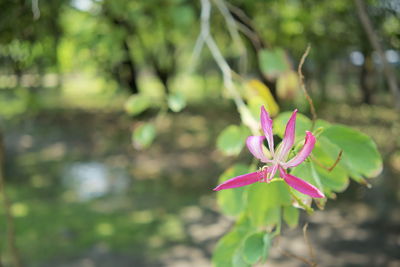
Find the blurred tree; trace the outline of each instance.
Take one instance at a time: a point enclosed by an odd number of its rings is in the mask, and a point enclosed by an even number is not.
[[[13,2],[2,1],[0,5],[3,15],[0,19],[1,34],[0,39],[0,68],[3,73],[15,74],[20,82],[23,73],[37,74],[36,84],[41,84],[40,79],[45,72],[59,73],[59,58],[71,61],[70,67],[61,70],[65,72],[79,71],[89,66],[104,77],[133,93],[139,93],[138,75],[144,71],[151,70],[163,85],[167,94],[170,90],[170,81],[179,71],[187,69],[189,56],[193,50],[194,42],[199,31],[199,2],[184,0],[168,0],[130,1],[118,0],[90,1],[90,6],[86,8],[79,8],[76,1],[59,0],[53,1],[20,1]],[[348,76],[348,72],[359,73],[358,85],[364,102],[369,103],[374,95],[378,93],[376,88],[368,88],[363,77],[368,76],[364,65],[352,67],[349,61],[349,52],[356,51],[364,53],[364,58],[371,57],[374,51],[366,48],[365,34],[357,17],[354,4],[345,0],[315,2],[310,0],[268,1],[242,1],[232,0],[227,4],[249,51],[247,74],[257,76],[275,92],[275,79],[269,79],[262,74],[258,55],[260,51],[266,48],[284,48],[288,57],[290,65],[294,68],[309,42],[313,48],[304,70],[307,76],[318,81],[318,90],[323,102],[330,94],[327,84],[328,78],[334,72],[334,81],[353,82]],[[400,49],[400,33],[399,11],[391,0],[369,1],[368,12],[377,32],[381,33],[384,47]],[[235,49],[227,30],[223,16],[212,16],[213,34],[222,51],[234,70],[239,69],[236,59],[243,57],[242,50]],[[377,68],[376,62],[372,61],[371,69],[374,77],[382,74]],[[210,67],[207,63],[208,54],[204,54],[205,62],[201,70],[204,75]],[[38,3],[36,12],[32,12],[32,3]]]
[[[59,22],[60,14],[62,11],[62,6],[65,0],[57,0],[49,2],[40,2],[40,17],[34,19],[31,3],[30,1],[4,1],[0,2],[0,10],[2,10],[2,15],[0,18],[1,33],[0,38],[1,57],[0,66],[3,69],[9,69],[20,78],[23,73],[32,72],[42,74],[47,71],[52,71],[57,70],[57,50],[60,38],[62,35],[62,27]]]
[[[293,0],[289,1],[266,1],[262,2],[254,1],[232,1],[233,5],[239,8],[236,10],[231,8],[236,19],[253,33],[251,42],[260,45],[268,44],[268,47],[283,47],[290,52],[291,57],[298,60],[309,42],[313,47],[310,57],[310,61],[305,67],[305,72],[313,73],[318,82],[322,100],[326,100],[327,94],[326,82],[328,73],[337,68],[338,62],[344,61],[349,65],[348,59],[350,51],[360,51],[364,53],[364,57],[368,57],[373,51],[366,48],[368,41],[363,29],[356,15],[355,7],[352,2],[343,0],[315,2],[307,0]],[[390,43],[387,45],[398,49],[400,43],[399,38],[400,23],[394,18],[399,16],[399,11],[390,3],[394,1],[368,1],[370,14],[378,32],[382,32]],[[371,95],[375,93],[372,88],[367,89],[364,78],[360,78],[359,88],[364,102],[369,103],[371,99]],[[245,21],[238,16],[241,11],[251,17],[257,31]],[[365,74],[365,65],[359,69],[361,77]],[[375,63],[370,62],[370,70]],[[373,76],[380,75],[378,71]],[[248,34],[243,35],[249,38]]]
[[[360,0],[355,0],[356,10],[357,10],[357,14],[364,29],[368,38],[368,40],[378,56],[379,60],[379,64],[382,65],[383,72],[387,81],[388,86],[393,96],[393,98],[396,109],[400,110],[400,89],[398,85],[395,73],[389,63],[389,61],[379,39],[379,35],[376,32],[369,16],[367,12],[366,7],[364,2]]]
[[[56,1],[46,2],[41,1],[37,7],[40,12],[34,17],[31,1],[0,1],[0,8],[2,14],[0,18],[0,73],[9,77],[15,78],[15,82],[8,83],[6,86],[13,88],[15,87],[19,90],[8,91],[2,92],[2,101],[8,104],[10,100],[16,100],[22,108],[21,110],[27,109],[31,112],[38,109],[41,98],[41,94],[44,83],[44,75],[47,73],[55,74],[56,81],[55,86],[59,89],[59,75],[58,48],[62,32],[62,27],[59,20],[65,0],[54,0]]]
[[[188,37],[189,29],[194,27],[194,22],[195,12],[191,2],[187,1],[153,1],[143,2],[105,1],[101,2],[100,7],[101,12],[94,14],[96,20],[105,21],[114,41],[112,45],[113,49],[106,54],[103,54],[101,59],[97,59],[106,71],[116,80],[122,85],[129,88],[132,93],[139,93],[137,78],[139,70],[149,67],[153,69],[155,74],[165,88],[166,93],[170,92],[169,85],[170,78],[176,74],[178,66],[179,55],[182,51],[190,49],[187,41],[191,39]],[[105,35],[100,38],[110,38],[110,36]]]

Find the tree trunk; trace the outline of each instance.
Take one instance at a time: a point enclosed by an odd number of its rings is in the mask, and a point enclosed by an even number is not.
[[[117,78],[118,82],[119,82],[126,86],[132,94],[136,94],[140,92],[139,91],[137,80],[137,68],[136,64],[132,58],[128,40],[128,36],[135,34],[135,30],[133,26],[129,24],[129,22],[121,18],[116,16],[108,9],[106,5],[103,5],[104,11],[104,15],[115,25],[122,28],[126,31],[126,35],[123,38],[121,42],[121,46],[124,51],[125,55],[124,59],[116,66],[116,72],[112,71],[113,72],[113,76]]]
[[[169,80],[172,72],[171,72],[168,70],[162,69],[157,63],[153,61],[153,67],[155,71],[156,75],[164,86],[165,92],[168,95],[170,93],[170,89],[168,83]]]
[[[132,59],[130,54],[130,50],[127,38],[124,38],[123,43],[123,47],[125,51],[126,56],[124,60],[121,64],[121,66],[123,69],[123,74],[126,74],[122,77],[129,87],[131,93],[134,94],[140,93],[139,92],[137,81],[137,70],[135,62]]]
[[[173,43],[166,39],[165,44],[166,53],[163,58],[159,58],[161,57],[157,55],[152,53],[149,54],[149,60],[151,63],[157,76],[163,85],[165,89],[165,93],[168,95],[170,93],[170,89],[168,83],[171,77],[175,74],[176,70],[176,66],[175,53],[176,48]]]

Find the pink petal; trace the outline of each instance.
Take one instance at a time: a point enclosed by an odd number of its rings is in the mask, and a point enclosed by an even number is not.
[[[263,151],[263,141],[265,138],[265,136],[249,136],[246,141],[246,144],[249,150],[253,155],[254,157],[258,159],[262,162],[267,163],[267,162],[271,162],[265,155]]]
[[[295,109],[287,123],[285,132],[284,137],[282,142],[282,146],[279,155],[280,153],[280,159],[283,159],[288,153],[292,147],[294,143],[295,137],[295,129],[296,119],[297,109]]]
[[[277,171],[279,166],[278,164],[276,164],[272,165],[269,169],[269,171],[267,181],[268,182],[274,177]]]
[[[316,139],[311,132],[307,131],[306,132],[305,142],[302,148],[296,156],[286,163],[281,165],[285,168],[289,168],[294,167],[298,165],[304,161],[309,155],[313,149],[316,141]]]
[[[274,148],[273,133],[272,128],[273,122],[263,105],[261,108],[261,117],[260,115],[262,129],[267,139],[268,145],[270,150],[273,155],[274,153]]]
[[[287,184],[296,190],[302,193],[310,196],[314,198],[323,198],[325,197],[323,193],[317,188],[309,183],[297,177],[290,174],[286,173],[284,169],[280,167],[279,169],[280,171],[280,176],[284,179]]]
[[[212,190],[216,191],[233,188],[240,187],[255,183],[259,181],[264,178],[267,172],[267,170],[263,170],[265,171],[259,171],[235,177],[226,181],[219,185],[215,188]]]

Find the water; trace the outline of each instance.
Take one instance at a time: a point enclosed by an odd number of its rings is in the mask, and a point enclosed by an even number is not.
[[[123,169],[117,168],[112,168],[100,162],[78,162],[69,165],[65,169],[62,177],[62,181],[67,190],[71,190],[76,196],[79,201],[86,201],[112,194],[121,194],[127,191],[129,183],[129,178],[127,174]]]

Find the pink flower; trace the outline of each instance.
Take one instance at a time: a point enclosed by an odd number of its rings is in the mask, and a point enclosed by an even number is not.
[[[316,139],[311,132],[307,131],[304,144],[301,150],[292,158],[288,160],[289,153],[294,144],[295,136],[295,128],[297,109],[292,114],[287,124],[283,140],[275,151],[272,128],[272,120],[264,107],[261,107],[261,125],[265,136],[248,136],[246,143],[249,151],[258,159],[266,165],[257,172],[241,175],[228,180],[214,188],[214,191],[239,187],[255,183],[261,181],[269,183],[274,177],[277,171],[279,171],[279,175],[289,186],[302,193],[315,198],[322,198],[326,196],[317,188],[311,184],[299,178],[288,173],[287,169],[297,166],[301,163],[308,157],[315,145]],[[263,143],[266,138],[271,157],[268,157],[264,152],[265,149]]]

